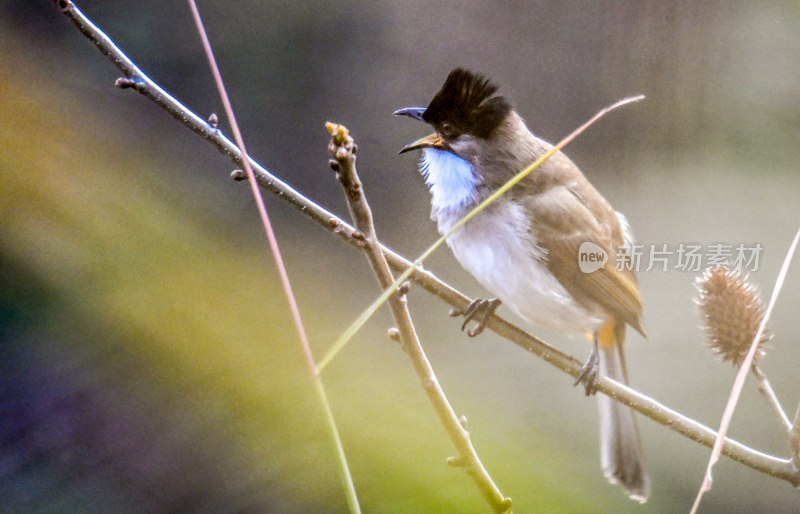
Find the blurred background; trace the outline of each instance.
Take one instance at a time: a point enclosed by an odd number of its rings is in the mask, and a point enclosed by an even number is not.
[[[0,314],[0,512],[346,512],[332,449],[247,186],[228,179],[232,163],[142,96],[112,87],[119,72],[47,1],[0,0]],[[566,150],[614,206],[628,215],[640,244],[761,244],[764,250],[752,279],[767,297],[800,218],[800,60],[800,9],[796,2],[458,2],[454,1],[230,2],[198,1],[252,155],[310,198],[347,217],[341,192],[327,165],[325,120],[346,123],[360,145],[359,168],[383,242],[408,257],[418,255],[437,235],[415,159],[396,150],[426,133],[423,126],[390,115],[399,106],[426,105],[452,67],[465,66],[491,75],[538,135],[554,142],[615,99],[642,92],[648,99],[606,117]],[[448,308],[415,287],[409,302],[431,360],[456,411],[468,417],[474,443],[489,471],[520,512],[688,512],[711,451],[646,419],[639,420],[654,482],[650,503],[638,507],[603,479],[599,466],[596,406],[569,377],[491,333],[469,340],[447,316]],[[363,508],[368,512],[485,512],[487,508],[468,477],[444,463],[453,451],[402,351],[385,336],[391,317],[381,311],[324,374]],[[705,424],[717,426],[735,373],[708,352],[693,303],[695,273],[673,270],[640,273],[649,340],[632,334],[628,346],[634,387]],[[273,197],[266,196],[316,353],[320,356],[378,292],[365,258]],[[84,0],[78,3],[150,76],[201,116],[222,111],[185,2]],[[725,459],[716,468],[714,487],[701,512],[797,512],[800,496],[790,485]],[[772,348],[762,363],[790,416],[798,404],[796,313],[800,304],[800,267],[793,266],[774,315]],[[731,427],[734,438],[766,452],[788,456],[786,437],[750,382]],[[426,267],[471,296],[487,295],[444,249]],[[530,328],[548,341],[583,360],[590,347],[584,342]]]

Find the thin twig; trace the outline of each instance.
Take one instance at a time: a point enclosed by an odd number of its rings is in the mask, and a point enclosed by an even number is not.
[[[796,411],[791,432],[790,433],[789,441],[792,454],[791,459],[795,473],[800,474],[800,404]]]
[[[779,420],[784,430],[790,435],[792,428],[792,423],[779,401],[769,381],[766,376],[761,370],[755,362],[751,367],[751,371],[758,381],[758,389],[762,394],[770,406],[771,409]]]
[[[275,233],[251,165],[246,147],[209,40],[198,9],[195,0],[187,0],[218,90],[222,102],[236,142],[243,158],[243,164],[260,217],[262,222],[294,323],[319,402],[323,409],[329,432],[337,456],[338,470],[350,512],[354,514],[360,514],[361,510],[341,438],[335,420],[323,383],[317,371],[317,366],[302,319],[298,303],[295,296]],[[211,125],[218,125],[215,120]]]
[[[705,473],[702,483],[692,507],[690,514],[696,514],[705,493],[711,489],[713,481],[712,472],[713,468],[723,451],[724,441],[727,433],[747,376],[747,371],[753,363],[768,322],[786,278],[789,267],[800,239],[800,229],[798,229],[787,252],[775,282],[766,310],[748,351],[743,361],[732,386],[731,391],[722,416],[719,429]]]
[[[481,493],[495,512],[500,513],[510,512],[512,501],[501,492],[483,465],[471,442],[469,433],[451,406],[438,380],[419,340],[407,306],[406,296],[402,290],[388,298],[388,303],[398,328],[400,341],[409,357],[428,397],[441,422],[457,449],[459,456],[449,461],[463,467],[469,476],[473,478]],[[331,163],[344,190],[351,216],[357,228],[363,236],[364,250],[381,288],[390,288],[395,279],[383,253],[374,228],[372,213],[357,173],[355,164],[357,147],[345,127],[328,123],[327,126],[332,136],[329,149],[334,159]]]
[[[220,132],[168,94],[147,76],[98,28],[73,4],[64,0],[53,0],[76,27],[135,85],[132,89],[151,100],[185,126],[211,143],[238,165],[242,165],[241,155],[236,146]],[[647,417],[704,446],[712,447],[716,436],[715,431],[669,408],[647,396],[602,376],[598,384],[598,390],[627,405]],[[357,231],[345,221],[302,195],[252,159],[250,163],[260,186],[286,201],[300,212],[358,250],[362,241],[353,236]],[[539,339],[495,314],[487,319],[487,328],[573,377],[579,374],[582,362]],[[747,466],[796,486],[800,485],[800,466],[795,467],[791,459],[783,459],[760,452],[729,438],[725,438],[722,454]],[[471,302],[468,297],[426,270],[414,267],[411,261],[381,245],[388,263],[395,272],[410,272],[409,278],[452,307],[463,309]],[[798,442],[795,447],[800,449],[800,410],[799,406],[793,432]],[[235,171],[231,174],[234,179],[245,179],[245,172]]]

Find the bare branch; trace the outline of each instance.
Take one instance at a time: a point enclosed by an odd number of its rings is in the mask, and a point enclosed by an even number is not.
[[[792,423],[779,401],[768,379],[761,369],[754,363],[751,367],[752,372],[758,381],[758,389],[767,401],[773,411],[787,434],[791,434],[792,428]]]
[[[502,493],[486,470],[472,444],[466,426],[459,419],[449,402],[420,343],[407,306],[406,295],[408,287],[402,287],[388,298],[388,304],[395,320],[400,341],[409,357],[428,397],[441,422],[457,449],[458,456],[447,461],[463,468],[473,479],[484,497],[496,513],[510,512],[512,501]],[[357,147],[345,127],[328,123],[327,127],[332,136],[329,149],[334,159],[331,164],[344,190],[350,212],[357,229],[363,234],[364,250],[381,288],[386,289],[392,286],[395,280],[376,236],[371,209],[367,201],[355,166]]]
[[[800,404],[797,409],[789,439],[790,447],[792,451],[792,455],[791,459],[795,473],[800,474]]]
[[[150,99],[187,127],[210,142],[237,164],[241,166],[241,156],[236,146],[220,132],[169,95],[147,76],[98,28],[71,2],[64,0],[53,0],[86,37],[127,77],[133,79],[137,86],[130,88]],[[711,447],[716,436],[715,431],[659,403],[645,395],[602,376],[598,383],[598,390],[631,407],[647,417],[704,446]],[[250,163],[260,186],[288,202],[302,213],[346,242],[359,249],[363,242],[355,237],[356,230],[343,220],[305,197],[251,159]],[[575,378],[579,374],[582,363],[496,315],[488,319],[487,328]],[[771,476],[787,481],[796,486],[800,485],[800,474],[792,459],[783,459],[757,451],[729,438],[725,438],[722,453],[734,460]],[[410,274],[412,280],[431,293],[455,308],[464,309],[470,302],[469,298],[427,271],[417,268]],[[402,272],[413,266],[411,262],[381,244],[388,263],[395,272]],[[800,407],[794,429],[796,447],[800,449]]]

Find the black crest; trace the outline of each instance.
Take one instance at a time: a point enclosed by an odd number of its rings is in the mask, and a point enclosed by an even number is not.
[[[460,68],[455,68],[448,76],[440,91],[436,94],[423,114],[424,120],[438,128],[446,122],[458,133],[466,132],[485,139],[503,120],[511,110],[511,105],[504,97],[497,95],[498,87],[482,75]]]

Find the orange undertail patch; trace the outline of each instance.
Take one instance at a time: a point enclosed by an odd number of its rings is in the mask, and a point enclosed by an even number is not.
[[[612,319],[605,323],[600,329],[598,333],[598,339],[599,345],[605,348],[614,348],[616,344],[616,339],[615,320]]]

